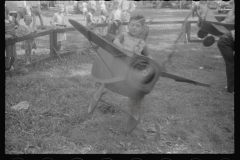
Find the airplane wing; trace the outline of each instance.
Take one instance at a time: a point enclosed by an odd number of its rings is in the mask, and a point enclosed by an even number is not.
[[[223,26],[222,25],[218,25],[213,23],[211,24],[219,31],[223,33],[225,33],[229,32],[229,30]]]
[[[116,47],[112,44],[108,42],[108,41],[97,35],[87,28],[75,20],[69,19],[70,24],[71,24],[81,33],[90,41],[91,41],[96,44],[101,48],[108,52],[115,57],[127,56],[124,52]],[[179,82],[183,82],[206,87],[210,87],[210,85],[198,82],[188,79],[178,76],[162,71],[162,67],[157,63],[154,61],[148,58],[148,60],[151,64],[151,61],[153,62],[152,63],[157,64],[158,68],[158,72],[160,72],[159,76],[169,78]],[[134,58],[140,57],[142,56],[134,55]]]
[[[216,17],[212,10],[209,9],[205,7],[201,7],[202,12],[201,17],[202,17],[203,23],[208,23],[212,25],[217,31],[221,32],[221,34],[223,34],[229,32],[230,30],[234,30],[234,24],[230,24],[219,22]],[[217,34],[213,34],[215,33],[214,30],[212,34],[210,31],[210,34],[217,35],[215,36],[219,35],[219,33]],[[210,28],[206,30],[211,30]]]

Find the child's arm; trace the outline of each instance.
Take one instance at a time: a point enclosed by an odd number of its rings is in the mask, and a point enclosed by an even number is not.
[[[124,49],[123,48],[122,43],[124,39],[124,35],[120,33],[120,34],[117,35],[113,42],[113,44],[119,48],[121,49],[119,50],[123,50],[121,51],[127,55],[127,56],[132,57],[134,54],[133,53],[128,51]]]
[[[121,33],[117,35],[113,42],[113,44],[114,44],[118,47],[122,49],[123,49],[122,42],[124,39],[123,33],[122,35]]]

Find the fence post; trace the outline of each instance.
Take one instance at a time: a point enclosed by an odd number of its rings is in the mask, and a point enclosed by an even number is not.
[[[54,28],[50,34],[50,56],[52,57],[56,57],[56,53],[57,54],[54,49],[54,48],[57,49],[57,33]]]
[[[52,30],[49,35],[50,37],[50,57],[54,57],[54,51],[53,46],[54,48],[54,43],[53,30]]]
[[[55,58],[57,56],[56,49],[58,52],[57,43],[57,33],[56,29],[53,29],[53,45],[54,43],[53,47],[55,48],[54,53]]]
[[[187,34],[186,36],[188,29],[188,23],[190,22],[187,21],[183,23],[182,26],[182,34],[183,32],[182,36],[184,41],[184,43],[188,43],[187,38]]]
[[[187,41],[189,42],[190,41],[191,27],[191,22],[188,22],[187,25]]]

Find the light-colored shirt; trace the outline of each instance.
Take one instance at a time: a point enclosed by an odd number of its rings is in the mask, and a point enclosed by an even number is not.
[[[119,9],[115,10],[113,10],[110,14],[109,18],[111,21],[120,20],[121,22],[122,16],[122,11]]]
[[[63,13],[59,14],[58,12],[56,13],[54,13],[54,14],[51,21],[52,22],[59,24],[64,24],[64,14]]]
[[[52,21],[53,24],[52,25],[56,26],[56,22],[58,24],[63,24],[61,25],[65,24],[64,21],[64,14],[63,13],[59,14],[58,12],[56,13],[54,13],[54,14],[51,21],[50,20],[50,24]],[[66,40],[66,34],[64,33],[59,33],[57,37],[57,41],[62,41]]]
[[[127,10],[125,11],[131,12],[135,9],[136,5],[135,5],[134,1],[125,0],[121,0],[120,5],[120,6],[122,10]]]
[[[100,10],[106,10],[106,7],[104,1],[100,1]]]
[[[117,35],[116,39],[117,37],[125,50],[130,52],[133,53],[140,55],[141,55],[141,53],[146,45],[145,41],[143,39],[131,36],[128,32],[124,32],[126,33],[122,33],[118,35]]]
[[[235,10],[236,9],[232,9],[232,10],[228,12],[227,16],[224,21],[221,22],[225,23],[235,23],[235,12],[234,14]]]

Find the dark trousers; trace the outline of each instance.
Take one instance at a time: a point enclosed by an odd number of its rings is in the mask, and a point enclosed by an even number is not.
[[[224,59],[226,67],[227,83],[227,91],[230,92],[234,92],[234,57],[233,52],[235,51],[234,46],[234,41],[231,32],[229,32],[220,37],[220,38],[217,44],[218,47]]]
[[[36,26],[36,18],[38,15],[42,28],[44,24],[43,25],[43,21],[40,9],[37,7],[33,6],[31,9],[31,11],[33,19],[33,25],[34,29],[38,28]]]
[[[115,23],[112,23],[109,27],[109,29],[108,33],[115,35],[116,35],[118,30],[121,25],[121,21],[117,20],[114,20],[117,22],[117,26]]]

